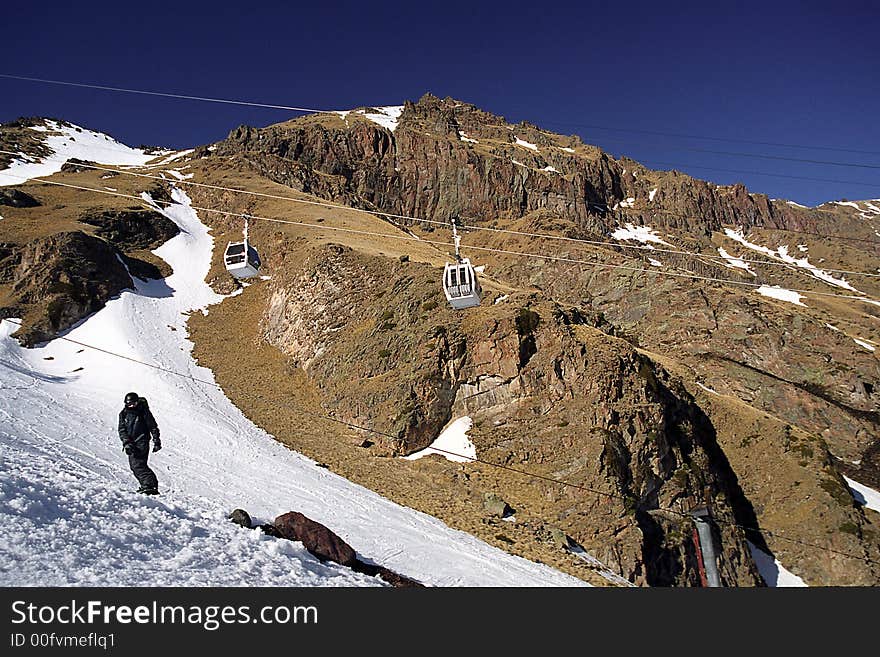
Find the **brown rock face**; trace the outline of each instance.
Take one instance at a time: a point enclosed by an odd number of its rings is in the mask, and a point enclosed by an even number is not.
[[[177,225],[166,217],[154,211],[138,207],[134,207],[124,210],[92,210],[84,214],[79,220],[83,223],[96,227],[95,234],[111,243],[122,251],[152,249],[156,248],[179,233]]]
[[[477,427],[492,427],[491,434],[476,428],[472,439],[487,460],[536,469],[590,490],[606,491],[608,495],[581,495],[577,487],[560,495],[555,485],[530,482],[536,496],[550,495],[552,512],[568,519],[567,531],[630,580],[655,585],[698,584],[698,571],[687,518],[659,511],[711,499],[717,519],[755,526],[754,516],[714,438],[714,427],[678,382],[623,341],[612,338],[588,324],[604,325],[599,315],[544,304],[482,308],[462,322],[455,313],[429,303],[438,293],[433,275],[421,265],[398,263],[391,271],[383,258],[368,258],[331,245],[294,269],[298,275],[273,277],[273,290],[263,323],[263,336],[304,366],[324,393],[327,409],[340,418],[386,431],[390,453],[409,453],[428,446],[453,416],[471,415]],[[741,531],[728,524],[721,527],[723,580],[728,584],[753,585],[758,579]],[[409,299],[390,313],[374,288],[390,286],[397,299]]]
[[[35,321],[26,324],[17,336],[27,346],[50,339],[87,315],[100,309],[108,300],[133,284],[115,249],[105,241],[77,231],[61,233],[33,241],[21,249],[18,262],[12,273],[12,285],[13,293],[21,306],[38,306],[43,309]]]
[[[36,207],[40,205],[39,201],[31,195],[14,188],[8,189],[0,188],[0,206],[5,206],[21,208]]]
[[[498,218],[517,218],[542,210],[575,222],[583,231],[607,235],[620,221],[627,220],[686,230],[695,236],[707,237],[724,225],[817,231],[828,219],[816,210],[772,202],[764,195],[749,193],[743,185],[721,187],[674,172],[656,172],[628,159],[615,160],[599,149],[582,144],[578,138],[556,136],[525,122],[511,127],[504,120],[465,103],[426,95],[416,103],[407,102],[394,132],[350,113],[344,123],[315,120],[293,121],[261,129],[241,126],[216,146],[215,156],[243,156],[261,175],[299,190],[364,208],[442,221],[454,216],[478,224]],[[624,210],[619,204],[626,198],[636,199],[635,207]],[[656,189],[654,200],[648,200],[650,190]]]

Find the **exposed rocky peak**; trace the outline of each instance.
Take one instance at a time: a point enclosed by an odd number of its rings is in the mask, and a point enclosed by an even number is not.
[[[459,129],[460,125],[459,119],[465,115],[473,116],[479,111],[476,107],[458,103],[449,98],[442,100],[430,94],[426,94],[416,103],[405,101],[398,128],[421,131],[427,130],[437,135],[442,135],[456,139],[460,137]]]
[[[417,102],[406,101],[394,132],[362,118],[340,122],[338,116],[310,117],[260,129],[239,127],[212,152],[219,156],[242,155],[259,173],[296,189],[365,208],[444,221],[453,216],[468,216],[473,221],[512,220],[542,209],[576,222],[587,233],[606,235],[623,220],[680,230],[707,238],[725,226],[733,226],[815,231],[828,225],[830,217],[818,209],[804,208],[749,192],[741,185],[721,187],[676,172],[653,171],[628,158],[616,160],[597,148],[583,146],[578,139],[550,133],[526,122],[515,125],[464,102],[425,95]]]

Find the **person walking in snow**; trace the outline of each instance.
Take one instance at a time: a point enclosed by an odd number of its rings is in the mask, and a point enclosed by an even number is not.
[[[161,450],[160,432],[156,422],[148,406],[146,399],[141,397],[135,392],[130,392],[125,395],[123,408],[119,415],[118,433],[122,442],[123,450],[128,456],[130,469],[141,485],[138,492],[150,495],[158,495],[158,483],[156,475],[148,465],[148,460],[151,437],[153,442],[153,453]]]

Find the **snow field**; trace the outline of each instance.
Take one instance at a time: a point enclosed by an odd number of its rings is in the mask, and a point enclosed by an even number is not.
[[[403,110],[403,106],[384,106],[382,107],[368,108],[376,110],[375,112],[369,112],[365,109],[338,111],[334,112],[345,120],[348,114],[352,112],[363,116],[369,120],[393,132],[396,128]]]
[[[783,262],[805,270],[815,278],[833,286],[861,293],[849,284],[844,277],[838,278],[810,263],[807,258],[796,258],[788,254],[788,245],[783,245],[774,250],[758,245],[747,240],[741,228],[735,231],[725,227],[724,232],[726,236],[750,249],[763,254],[775,260]]]
[[[757,293],[767,297],[788,302],[798,306],[807,307],[801,300],[804,296],[794,291],[778,286],[773,286],[763,285],[756,290]]]
[[[844,476],[845,479],[857,503],[875,511],[880,513],[880,492]]]
[[[97,478],[70,461],[46,453],[14,447],[4,442],[0,446],[0,581],[0,586],[381,586],[381,579],[366,577],[334,563],[322,564],[299,543],[266,537],[261,530],[247,530],[227,521],[224,509],[207,499],[192,499],[176,493],[149,499]]]
[[[538,152],[538,147],[534,144],[521,139],[515,136],[515,143],[520,146],[533,151]]]
[[[730,254],[722,247],[718,247],[718,251],[721,257],[727,261],[727,266],[731,268],[737,268],[745,270],[754,276],[757,276],[750,268],[749,264],[743,260]]]
[[[764,580],[768,587],[807,587],[808,585],[798,576],[785,569],[779,561],[757,547],[748,540],[749,549],[761,576]]]

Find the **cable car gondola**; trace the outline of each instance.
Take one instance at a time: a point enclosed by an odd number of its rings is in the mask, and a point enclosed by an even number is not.
[[[452,219],[456,263],[446,263],[443,274],[442,283],[445,295],[454,310],[464,309],[480,305],[481,287],[474,268],[469,259],[461,257],[459,246],[460,240],[457,231],[455,218]]]
[[[229,242],[226,248],[224,256],[224,260],[227,271],[233,276],[238,279],[247,279],[258,275],[261,263],[258,253],[254,247],[249,244],[248,237],[248,223],[247,216],[245,216],[244,241],[240,242]]]

